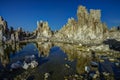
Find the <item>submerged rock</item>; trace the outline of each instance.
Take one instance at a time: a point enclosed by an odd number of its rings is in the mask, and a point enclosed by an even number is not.
[[[28,64],[25,62],[24,61],[22,68],[26,70],[29,68],[29,64]]]
[[[67,64],[64,65],[68,68],[69,68],[71,67]]]
[[[38,62],[36,61],[35,60],[35,55],[30,55],[32,56],[25,56],[25,60],[22,62],[18,61],[12,64],[11,65],[11,69],[15,69],[22,68],[26,70],[29,68],[34,68],[38,66]]]
[[[38,66],[38,62],[34,61],[33,60],[30,64],[31,68],[34,68]]]
[[[25,56],[25,62],[29,63],[30,62],[34,60],[35,60],[35,55],[28,55],[30,56]]]
[[[115,65],[118,67],[120,67],[120,62],[115,62]]]
[[[90,71],[90,67],[89,66],[85,66],[85,70],[88,74]]]
[[[32,69],[38,66],[38,62],[36,61],[32,61],[29,63],[24,62],[22,68],[26,70],[29,68],[33,68]]]
[[[17,69],[22,67],[22,63],[20,61],[16,61],[18,62],[12,63],[10,67],[12,68],[10,69]]]
[[[91,66],[96,67],[98,67],[98,63],[93,61],[91,61]]]

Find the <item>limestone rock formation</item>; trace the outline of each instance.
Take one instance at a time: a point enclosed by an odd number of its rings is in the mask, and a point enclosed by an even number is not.
[[[63,38],[64,39],[76,41],[80,41],[85,43],[88,42],[92,42],[93,40],[93,42],[97,41],[95,42],[102,41],[104,38],[104,33],[105,35],[108,31],[107,26],[103,23],[102,23],[100,19],[101,17],[101,12],[100,10],[96,10],[90,9],[90,14],[84,6],[79,6],[77,12],[77,16],[78,20],[77,21],[73,18],[68,19],[68,20],[67,24],[63,26],[63,28],[55,34],[55,37]]]
[[[24,40],[22,39],[26,36],[23,35],[23,31],[21,27],[20,27],[16,30],[15,35],[16,41]]]
[[[16,30],[12,30],[11,32],[11,36],[10,40],[13,42],[18,42],[22,40],[24,39],[22,38],[26,37],[22,34],[25,32],[23,32],[21,27],[20,27]]]
[[[0,15],[0,25],[4,26],[3,27],[3,32],[6,33],[8,29],[7,23]]]
[[[120,41],[120,30],[117,29],[117,27],[113,27],[109,30],[109,34],[107,34],[107,39],[115,39],[119,41]]]
[[[25,31],[24,33],[21,27],[20,27],[16,30],[15,31],[13,27],[9,27],[11,28],[9,29],[6,21],[0,16],[0,42],[4,42],[8,41],[9,42],[18,42],[24,39],[28,39],[24,37],[28,36],[25,34],[27,34]]]
[[[7,38],[8,32],[8,28],[7,23],[0,15],[0,41],[1,43],[4,39],[5,41],[6,36]]]
[[[41,22],[37,21],[37,31],[36,29],[37,38],[49,38],[53,35],[52,34],[51,30],[48,24],[48,22],[39,21]]]
[[[0,26],[0,42],[2,42],[3,34],[3,29],[1,24]]]
[[[17,42],[20,41],[20,33],[16,31],[15,34],[15,39]]]
[[[13,32],[11,35],[11,42],[15,42],[15,34]]]

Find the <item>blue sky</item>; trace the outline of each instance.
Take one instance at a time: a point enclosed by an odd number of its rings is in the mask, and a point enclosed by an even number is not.
[[[61,28],[67,22],[68,18],[73,17],[76,19],[77,19],[77,14],[76,16],[78,6],[81,5],[86,6],[87,9],[101,9],[102,13],[102,22],[105,22],[108,26],[109,27],[120,25],[120,0],[0,0],[0,16],[1,16],[8,22],[8,26],[12,26],[16,29],[18,28],[16,27],[21,27],[26,31],[31,31],[35,30],[37,26],[36,27],[36,22],[41,20],[46,21],[48,21],[49,25],[50,26],[52,30],[57,30]]]

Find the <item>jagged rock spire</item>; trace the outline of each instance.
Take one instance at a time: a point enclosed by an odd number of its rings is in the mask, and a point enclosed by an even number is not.
[[[103,23],[102,23],[100,19],[101,17],[101,10],[96,10],[90,9],[90,11],[89,13],[85,6],[79,6],[77,12],[77,20],[78,18],[77,22],[74,18],[68,19],[68,20],[67,24],[55,35],[58,36],[64,39],[67,38],[71,40],[78,40],[86,42],[92,41],[94,42],[95,40],[99,40],[99,41],[103,39],[105,31],[107,31],[107,26]]]
[[[48,24],[48,22],[39,21],[41,22],[37,21],[37,28],[36,32],[37,30],[36,36],[37,34],[37,38],[44,37],[51,37],[51,33],[52,35],[50,28]]]

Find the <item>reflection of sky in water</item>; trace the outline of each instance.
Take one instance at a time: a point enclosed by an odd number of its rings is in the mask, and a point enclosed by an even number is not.
[[[77,50],[77,45],[64,44],[60,43],[55,43],[53,44],[49,42],[47,43],[34,43],[22,44],[18,44],[8,45],[0,46],[0,78],[3,77],[18,78],[16,77],[23,78],[34,78],[38,80],[39,79],[44,79],[44,75],[45,73],[49,73],[50,75],[49,79],[52,80],[63,80],[65,76],[73,75],[76,74],[80,74],[84,73],[84,70],[85,66],[89,65],[91,60],[91,52],[85,51],[83,51]],[[30,56],[31,55],[35,55],[36,59],[36,60],[39,64],[39,66],[38,67],[34,69],[24,70],[21,71],[21,70],[9,72],[9,68],[7,67],[11,66],[9,65],[17,61],[24,61],[26,56]],[[13,74],[10,74],[11,73]],[[23,77],[20,77],[21,76]]]
[[[10,58],[11,62],[13,61],[20,60],[24,59],[24,57],[29,55],[33,55],[37,56],[38,52],[36,49],[36,45],[35,47],[33,43],[26,45],[23,49],[15,53],[10,54]]]
[[[21,46],[20,45],[15,45],[11,46],[11,49],[10,47],[11,50],[9,50],[10,55],[6,55],[9,57],[9,60],[7,64],[9,64],[10,62],[10,64],[17,61],[23,61],[25,57],[25,56],[34,55],[35,55],[37,61],[39,62],[39,66],[35,69],[35,72],[30,74],[31,75],[35,74],[34,75],[36,78],[43,78],[44,73],[49,72],[47,73],[51,73],[52,78],[56,79],[60,78],[58,79],[63,79],[65,75],[74,74],[75,74],[76,70],[74,69],[76,69],[75,64],[76,66],[76,62],[73,61],[73,62],[65,60],[65,57],[67,60],[67,55],[60,49],[62,48],[55,46],[53,48],[51,43],[48,43],[37,44],[33,43],[29,43],[29,44]],[[68,69],[66,66],[66,64],[70,66],[72,68]],[[24,74],[24,72],[23,72],[18,75],[20,75]],[[11,75],[15,75],[13,74],[9,74],[9,76]],[[37,75],[39,72],[39,77]],[[3,51],[4,54],[4,49],[2,49]],[[3,61],[2,65],[4,63]],[[17,48],[15,47],[17,46]],[[21,49],[18,49],[19,48]]]

